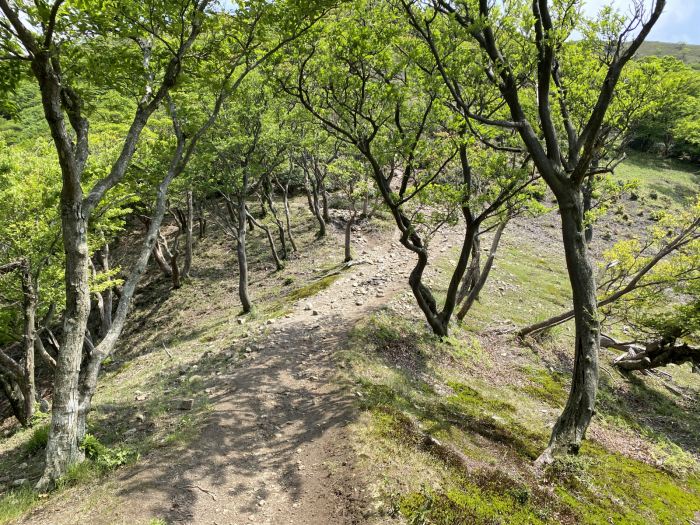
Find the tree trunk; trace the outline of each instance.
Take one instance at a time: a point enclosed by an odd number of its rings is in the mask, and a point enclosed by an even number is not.
[[[160,234],[157,235],[159,239],[155,244],[153,249],[153,253],[154,259],[158,266],[166,277],[172,277],[173,271],[170,263],[166,260],[166,256],[163,252],[163,246],[160,240]]]
[[[24,398],[18,383],[10,374],[6,374],[0,370],[0,387],[8,401],[13,414],[18,421],[24,426],[27,426],[24,417],[23,409],[24,405]]]
[[[246,229],[247,215],[245,199],[247,191],[247,173],[243,178],[243,187],[239,199],[238,207],[237,254],[239,270],[239,296],[244,313],[249,313],[252,308],[248,290],[248,269],[246,249]]]
[[[289,204],[288,197],[288,193],[289,183],[286,183],[283,189],[284,208],[285,212],[286,226],[287,234],[289,238],[290,243],[294,252],[298,251],[292,232],[291,225],[291,217]]]
[[[317,234],[317,238],[323,238],[326,234],[326,222],[323,217],[319,204],[319,199],[317,187],[311,179],[307,175],[305,184],[309,206],[312,213],[319,223],[319,229]]]
[[[457,315],[457,317],[461,322],[464,318],[478,298],[487,280],[495,258],[502,234],[508,222],[506,219],[500,223],[495,232],[490,248],[488,257],[484,265],[483,269],[478,270],[477,274],[478,276],[473,284],[471,289],[467,295]],[[478,233],[476,238],[478,238]]]
[[[268,240],[272,256],[276,266],[277,271],[283,270],[284,266],[277,253],[273,237],[268,226],[258,222],[248,212],[248,219],[253,222],[256,226],[264,231]]]
[[[113,301],[113,291],[111,287],[102,292],[102,308],[101,323],[99,333],[100,337],[104,337],[108,332],[112,323]],[[109,249],[109,245],[105,244],[98,252],[98,259],[103,272],[110,272],[110,264],[109,260],[110,254]]]
[[[62,225],[65,255],[66,304],[61,344],[56,361],[56,367],[53,385],[52,417],[46,451],[46,460],[44,473],[37,486],[40,489],[48,488],[68,470],[69,466],[84,459],[78,436],[78,387],[84,340],[90,308],[90,294],[88,280],[89,255],[87,239],[88,225],[82,210],[82,192],[79,182],[80,178],[77,174],[74,181],[64,183],[61,199]]]
[[[356,217],[356,213],[357,212],[353,211],[345,226],[345,240],[344,244],[345,250],[345,255],[344,262],[348,262],[352,260],[351,247],[351,243],[352,227],[354,224]]]
[[[186,196],[187,204],[187,210],[185,224],[186,241],[185,244],[185,259],[182,273],[184,278],[189,278],[191,269],[193,253],[193,228],[194,216],[193,197],[193,193],[191,189],[189,189]]]
[[[675,341],[660,340],[648,344],[644,347],[640,349],[636,349],[628,345],[627,353],[620,356],[613,361],[614,365],[618,368],[625,371],[640,370],[647,370],[665,366],[669,364],[681,365],[687,362],[692,363],[694,367],[700,366],[700,349],[692,347],[686,344],[675,345]]]
[[[171,256],[172,280],[173,289],[179,289],[181,286],[181,282],[178,259],[179,254],[179,250],[177,245],[175,245]]]
[[[78,443],[85,437],[87,416],[91,408],[92,399],[96,390],[99,374],[103,360],[113,353],[124,326],[136,288],[148,265],[149,260],[160,235],[160,228],[166,209],[167,192],[172,180],[185,168],[179,162],[184,145],[179,139],[177,153],[166,176],[159,186],[157,192],[154,210],[149,222],[149,227],[137,260],[132,267],[123,287],[111,327],[107,334],[93,350],[81,374],[79,388],[79,400],[76,429]]]
[[[588,177],[584,183],[582,188],[583,198],[583,202],[584,218],[587,213],[592,209],[593,181],[592,177]],[[585,239],[587,243],[591,242],[593,238],[593,225],[590,221],[585,227]],[[597,163],[592,163],[592,167],[596,167]]]
[[[320,181],[319,184],[320,191],[322,203],[322,215],[325,223],[330,223],[331,219],[329,211],[328,197],[328,193],[322,181]]]
[[[548,447],[536,462],[541,465],[551,462],[555,455],[563,453],[577,453],[579,449],[594,412],[598,383],[598,357],[600,340],[599,323],[597,316],[596,286],[594,270],[585,239],[582,193],[574,188],[567,188],[567,195],[557,196],[561,214],[563,238],[568,272],[572,290],[575,324],[575,351],[571,390],[564,410],[554,426]]]
[[[480,276],[481,270],[481,250],[480,235],[478,232],[474,237],[471,255],[471,261],[469,266],[463,277],[457,297],[458,304],[461,303],[474,287]]]
[[[23,370],[23,379],[22,392],[24,400],[23,414],[26,426],[30,426],[34,413],[34,407],[36,399],[35,374],[35,350],[36,328],[36,311],[37,301],[35,289],[28,262],[22,269],[23,316],[24,327],[23,342],[24,357]]]
[[[264,190],[264,196],[278,230],[278,235],[281,245],[281,259],[287,259],[288,255],[285,234],[284,225],[280,219],[275,207],[271,187],[271,186],[268,182],[268,189]]]

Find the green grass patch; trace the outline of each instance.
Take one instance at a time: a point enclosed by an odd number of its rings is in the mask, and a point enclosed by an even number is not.
[[[32,429],[30,436],[23,446],[24,450],[28,455],[32,456],[45,448],[48,441],[49,429],[49,424],[43,424]]]
[[[5,524],[29,511],[39,500],[38,494],[29,486],[24,486],[5,493],[0,499],[0,524]]]
[[[527,489],[499,492],[483,489],[475,484],[467,482],[460,487],[443,492],[427,491],[410,493],[402,497],[397,508],[410,525],[452,525],[456,524],[485,525],[499,524],[520,525],[539,525],[560,523],[548,517],[547,509],[532,504]]]
[[[311,283],[295,289],[288,294],[287,297],[290,301],[296,301],[313,296],[317,294],[332,285],[340,276],[340,273],[323,277]]]
[[[667,204],[682,205],[697,195],[700,182],[700,171],[696,165],[670,158],[666,159],[653,155],[639,152],[628,152],[628,158],[616,169],[615,178],[625,182],[638,179],[642,196],[646,202],[663,201],[657,203],[661,208]]]
[[[700,481],[697,477],[679,478],[636,460],[631,459],[616,453],[611,453],[592,443],[585,441],[582,453],[591,460],[583,466],[575,484],[561,478],[556,490],[562,501],[574,509],[579,516],[580,522],[586,524],[613,523],[617,525],[648,525],[653,524],[676,525],[686,525],[694,519],[695,514],[700,508]]]
[[[523,391],[552,406],[561,408],[565,404],[568,394],[566,387],[564,374],[555,372],[550,372],[545,369],[539,369],[532,367],[524,367],[523,370],[531,384],[524,387]]]

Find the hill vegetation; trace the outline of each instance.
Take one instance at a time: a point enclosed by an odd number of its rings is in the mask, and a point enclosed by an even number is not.
[[[683,43],[672,43],[652,41],[647,41],[643,43],[638,52],[638,56],[643,57],[652,56],[659,57],[670,56],[676,58],[694,69],[700,69],[700,45],[687,44]]]
[[[624,18],[605,9],[595,22],[555,2],[513,2],[506,11],[488,3],[404,0],[339,2],[166,0],[34,3],[0,0],[0,380],[0,523],[111,523],[470,524],[687,524],[700,520],[700,420],[696,415],[700,364],[700,73],[691,63],[693,48],[669,56],[644,40],[665,10],[666,0],[651,0]]]

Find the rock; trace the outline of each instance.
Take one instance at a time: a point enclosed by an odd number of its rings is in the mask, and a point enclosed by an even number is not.
[[[305,312],[306,311],[308,311],[312,310],[312,303],[308,302],[307,302],[304,307]]]
[[[268,319],[266,323],[268,325],[270,325],[274,323],[275,322],[271,319]]]
[[[191,410],[193,407],[194,401],[191,397],[187,399],[182,399],[176,400],[174,401],[175,407],[179,410]]]
[[[316,310],[313,310],[312,313],[313,316],[318,316],[319,314],[320,313]]]
[[[143,401],[147,399],[147,395],[143,393],[139,392],[137,392],[135,396],[135,400],[138,401]]]
[[[238,322],[236,323],[240,325],[244,324],[245,320],[244,319],[239,317],[236,321]]]
[[[362,306],[363,304],[364,303],[360,300],[358,300],[354,303],[358,306]]]
[[[28,484],[28,480],[25,478],[20,478],[13,481],[12,484],[13,487],[18,487]]]
[[[141,413],[137,413],[135,416],[135,420],[138,422],[142,422],[141,423],[145,421],[145,415]]]
[[[23,462],[17,467],[21,470],[26,470],[28,468],[28,464],[25,462]]]

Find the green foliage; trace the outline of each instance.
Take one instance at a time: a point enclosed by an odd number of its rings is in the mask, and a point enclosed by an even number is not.
[[[29,486],[23,486],[23,487],[9,491],[0,496],[0,524],[6,524],[28,512],[39,500],[38,494]]]
[[[87,458],[93,462],[99,470],[105,472],[133,462],[138,459],[138,453],[133,449],[129,447],[123,446],[115,448],[110,448],[101,443],[96,437],[90,434],[86,434],[80,447],[84,452]]]
[[[30,437],[23,446],[25,453],[32,456],[37,454],[37,453],[45,448],[48,441],[49,431],[50,428],[48,424],[43,424],[32,429]]]

